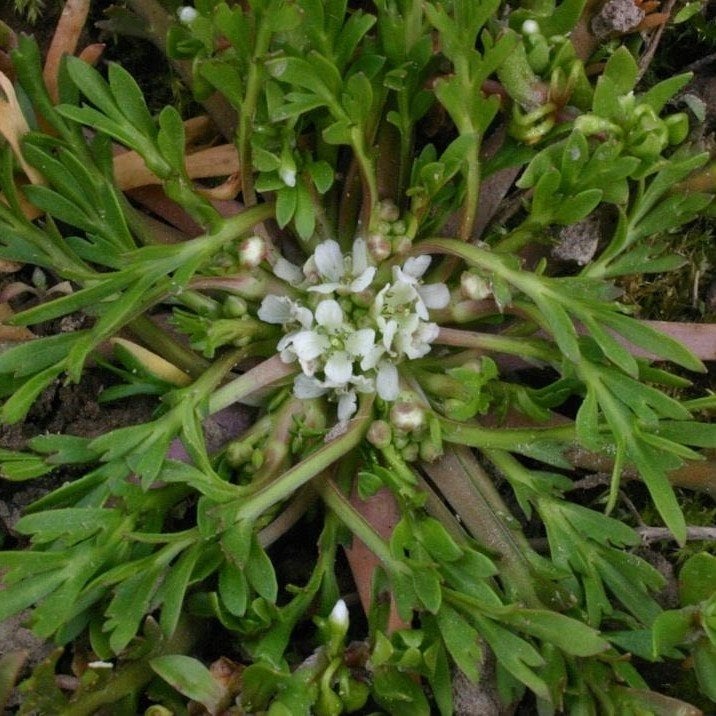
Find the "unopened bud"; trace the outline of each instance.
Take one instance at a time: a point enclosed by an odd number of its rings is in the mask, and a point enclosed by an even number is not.
[[[387,222],[395,222],[399,217],[399,209],[395,203],[391,200],[386,199],[379,202],[378,212],[379,220]]]
[[[485,279],[473,272],[466,271],[461,275],[460,282],[460,289],[462,293],[466,298],[477,301],[486,299],[492,294],[492,290],[489,284]]]
[[[397,429],[406,432],[411,432],[416,430],[423,426],[425,422],[425,416],[423,407],[415,402],[401,401],[394,403],[390,411],[390,419],[393,426]]]
[[[229,295],[224,301],[222,307],[225,316],[234,318],[244,316],[247,311],[247,303],[243,298],[233,295]]]
[[[249,268],[254,268],[260,265],[267,255],[267,248],[265,240],[258,236],[251,236],[241,242],[239,249],[239,260],[242,266]]]
[[[381,449],[389,446],[392,439],[392,431],[390,426],[385,420],[374,420],[371,424],[367,432],[367,440],[377,448]]]
[[[177,15],[179,19],[182,24],[189,25],[198,17],[198,13],[196,9],[190,6],[183,6],[177,9]]]
[[[393,248],[393,253],[400,255],[403,255],[409,252],[412,246],[412,241],[408,236],[404,235],[393,236],[392,242]]]
[[[402,458],[407,462],[413,462],[417,460],[419,456],[419,447],[417,443],[410,443],[402,449],[401,454]]]
[[[528,19],[523,22],[522,27],[522,33],[526,35],[530,35],[539,33],[540,29],[538,23],[534,20]]]
[[[375,262],[380,262],[388,258],[392,252],[392,246],[390,242],[383,234],[376,233],[369,236],[366,242],[368,252]]]
[[[404,235],[407,229],[405,221],[400,219],[393,222],[391,226],[391,233],[394,235]]]
[[[346,633],[349,625],[349,613],[344,600],[338,599],[331,612],[328,618],[330,626],[338,630],[342,631],[343,635]]]

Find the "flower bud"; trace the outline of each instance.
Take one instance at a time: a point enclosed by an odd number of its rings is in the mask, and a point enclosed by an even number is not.
[[[465,271],[460,278],[460,289],[464,297],[473,300],[477,301],[486,299],[492,294],[492,290],[488,282],[482,277],[475,273],[470,271]]]
[[[239,248],[239,260],[241,265],[247,268],[254,268],[260,265],[267,255],[267,247],[264,239],[254,235],[242,241]]]
[[[243,316],[247,313],[247,305],[245,300],[238,296],[233,295],[229,295],[224,301],[222,307],[224,316],[235,318]]]
[[[392,223],[391,228],[391,233],[394,235],[404,235],[407,229],[406,224],[402,219],[398,219]]]
[[[388,258],[392,252],[392,247],[390,242],[383,234],[375,233],[369,236],[366,242],[368,251],[373,260],[378,263]]]
[[[411,249],[412,245],[412,241],[408,236],[404,235],[397,235],[392,238],[393,253],[400,255],[406,254]]]
[[[390,412],[390,419],[393,426],[397,429],[406,432],[412,432],[422,427],[425,422],[425,415],[423,407],[416,402],[400,400],[392,405]]]
[[[177,13],[180,22],[185,25],[189,25],[198,17],[198,13],[196,9],[190,6],[183,6],[178,8]]]
[[[328,618],[328,623],[333,635],[340,633],[341,639],[347,632],[349,624],[349,613],[344,600],[338,599],[331,612]]]
[[[367,440],[377,448],[381,449],[389,446],[392,439],[392,432],[391,427],[385,420],[374,420],[371,424],[367,432]]]
[[[386,199],[379,202],[378,209],[378,215],[380,220],[386,222],[395,222],[399,217],[399,209],[395,203],[392,200]]]

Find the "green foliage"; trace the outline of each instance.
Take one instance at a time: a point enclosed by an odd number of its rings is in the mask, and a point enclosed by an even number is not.
[[[116,63],[102,72],[71,56],[63,61],[57,106],[44,88],[37,45],[24,36],[13,56],[30,130],[16,146],[0,143],[0,258],[31,264],[73,287],[71,293],[22,308],[5,322],[35,328],[78,312],[89,320],[81,331],[44,335],[0,353],[0,416],[5,424],[22,421],[46,387],[59,380],[79,381],[90,359],[110,370],[119,381],[103,393],[104,401],[155,395],[157,409],[149,420],[89,438],[41,434],[21,450],[0,450],[0,476],[17,483],[70,467],[73,478],[31,505],[14,528],[30,547],[0,552],[3,585],[0,620],[29,608],[35,633],[64,645],[85,634],[97,658],[117,663],[111,675],[89,669],[71,700],[54,683],[57,654],[26,681],[27,709],[64,714],[93,713],[105,704],[130,714],[142,689],[172,707],[190,698],[212,713],[228,707],[234,694],[188,651],[186,616],[227,629],[249,663],[242,674],[241,707],[271,714],[341,714],[372,708],[403,714],[452,713],[451,669],[476,682],[491,651],[502,701],[517,701],[529,688],[541,713],[661,713],[674,701],[651,691],[627,657],[690,659],[703,697],[716,700],[716,612],[713,556],[696,553],[681,568],[681,608],[663,610],[657,598],[665,579],[635,552],[640,538],[619,516],[624,474],[640,478],[656,513],[681,545],[688,527],[671,481],[675,470],[716,446],[716,427],[696,417],[704,403],[683,401],[672,391],[689,382],[636,356],[636,347],[687,372],[705,368],[686,347],[634,318],[612,280],[628,274],[676,268],[667,236],[706,211],[711,194],[673,191],[709,159],[686,145],[686,117],[664,111],[689,78],[675,75],[641,92],[637,59],[624,46],[614,49],[598,77],[590,82],[568,36],[584,9],[582,0],[508,8],[496,0],[436,2],[378,0],[368,12],[340,0],[254,0],[237,4],[203,0],[170,25],[168,55],[190,61],[194,95],[234,111],[243,207],[226,217],[188,177],[184,120],[172,106],[152,115],[135,79]],[[164,244],[114,182],[112,142],[136,151],[170,199],[200,228],[198,237]],[[373,594],[361,648],[349,643],[349,615],[339,593],[336,552],[354,538],[365,544],[381,565],[360,592]],[[615,216],[614,224],[580,271],[526,258],[521,249],[549,243],[555,227],[574,227],[602,213]],[[296,536],[309,519],[322,523],[314,561],[301,584],[289,584],[272,544],[282,535]],[[486,179],[512,167],[525,168],[513,187],[521,206],[505,226],[481,227]],[[217,450],[205,434],[207,423],[241,402],[257,408],[255,423]],[[599,504],[573,497],[575,453],[612,476]],[[362,510],[364,498],[394,503],[399,513],[387,533]],[[292,640],[311,615],[317,626],[310,656],[302,661]],[[508,368],[514,357],[550,371],[544,388]],[[542,554],[528,542],[521,517],[547,542]],[[388,628],[390,600],[404,628]],[[172,312],[169,330],[147,316]],[[20,176],[26,165],[43,177],[34,184]],[[435,118],[448,126],[427,141]],[[426,256],[443,257],[427,275]],[[114,356],[100,350],[112,338]]]

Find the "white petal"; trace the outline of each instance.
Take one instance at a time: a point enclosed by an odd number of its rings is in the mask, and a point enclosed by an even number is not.
[[[288,297],[269,294],[263,300],[258,310],[257,315],[259,319],[267,323],[278,324],[283,324],[289,322],[292,318],[292,302]]]
[[[421,323],[421,324],[417,332],[417,337],[421,342],[430,343],[434,342],[438,337],[440,329],[436,323],[430,322],[428,323]]]
[[[339,422],[343,423],[350,419],[357,409],[357,402],[355,392],[351,390],[346,393],[341,395],[339,398],[337,410],[337,415]]]
[[[358,238],[353,242],[352,257],[352,272],[354,276],[363,273],[368,266],[368,256],[367,245],[364,239]]]
[[[355,278],[350,285],[351,292],[358,293],[368,288],[372,282],[376,272],[376,267],[369,267],[363,271],[360,275]]]
[[[315,311],[315,317],[318,324],[326,328],[335,330],[343,326],[343,312],[338,302],[332,299],[327,299],[320,302]]]
[[[427,255],[420,255],[422,256],[411,257],[406,260],[403,266],[403,271],[410,276],[416,279],[421,277],[425,273],[431,262],[431,257]]]
[[[340,288],[341,284],[336,282],[328,282],[308,287],[308,291],[326,295],[332,293],[336,291]]]
[[[349,382],[352,376],[352,362],[347,352],[343,351],[336,351],[327,360],[324,368],[324,372],[327,379],[329,381],[337,387],[342,386]]]
[[[448,305],[450,298],[450,294],[446,285],[442,283],[434,283],[420,286],[416,289],[427,308],[438,309],[444,308]]]
[[[413,314],[423,320],[427,321],[429,318],[429,314],[428,310],[423,301],[421,297],[418,295],[416,300],[414,306],[415,313]]]
[[[414,301],[419,297],[417,292],[415,286],[404,281],[398,281],[393,284],[386,296],[385,304],[392,307],[404,306]]]
[[[319,244],[316,248],[314,254],[315,265],[322,276],[333,282],[340,281],[345,272],[343,255],[337,242],[330,239]]]
[[[310,330],[303,330],[297,332],[293,335],[292,342],[293,349],[300,361],[310,361],[320,356],[328,348],[330,344],[327,337]]]
[[[298,284],[302,282],[305,277],[301,268],[281,257],[279,257],[273,265],[273,273],[279,278],[292,284]]]
[[[361,361],[360,366],[362,370],[369,370],[375,367],[385,352],[382,346],[374,346]]]
[[[397,321],[390,319],[386,324],[382,331],[383,337],[383,345],[387,351],[391,350],[393,342],[398,326]]]
[[[367,355],[369,351],[373,348],[375,340],[375,330],[366,328],[354,332],[347,337],[345,341],[345,348],[351,356],[358,357],[362,357]]]
[[[398,397],[399,391],[399,387],[398,372],[396,366],[392,363],[387,361],[383,361],[378,368],[376,379],[376,387],[378,395],[384,400],[389,401],[393,401]]]
[[[362,375],[353,376],[351,383],[358,392],[363,393],[371,393],[375,392],[375,385],[373,379],[367,377]]]
[[[293,392],[295,396],[300,399],[309,399],[318,397],[326,393],[327,389],[321,386],[317,379],[307,376],[303,374],[299,374],[295,379]]]
[[[310,328],[313,323],[313,313],[307,308],[294,303],[292,307],[292,318],[296,321],[304,328]]]

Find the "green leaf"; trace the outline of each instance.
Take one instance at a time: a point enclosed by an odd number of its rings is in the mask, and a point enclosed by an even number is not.
[[[418,522],[416,526],[415,535],[431,556],[437,562],[452,562],[461,558],[464,553],[447,531],[440,521],[432,517],[426,517]]]
[[[185,174],[184,158],[185,136],[184,127],[181,117],[176,109],[170,106],[165,106],[159,114],[159,132],[157,138],[157,144],[163,157],[175,172],[181,175]]]
[[[48,473],[54,468],[46,463],[44,458],[33,454],[13,451],[0,448],[0,478],[11,481],[19,482],[37,477]]]
[[[687,560],[681,569],[679,575],[679,593],[681,605],[695,605],[714,598],[716,594],[716,556],[702,552],[694,555]]]
[[[184,601],[194,568],[201,555],[204,545],[198,541],[184,552],[173,566],[158,591],[157,598],[162,604],[160,623],[161,629],[167,638],[171,637],[176,629],[184,607]]]
[[[164,572],[160,564],[154,564],[140,571],[135,576],[125,579],[115,588],[114,595],[105,612],[107,617],[105,629],[111,633],[109,643],[114,653],[119,654],[136,635],[145,616],[151,611],[153,599],[161,583]]]
[[[301,176],[295,188],[296,200],[296,206],[294,216],[294,223],[297,232],[302,239],[307,240],[312,237],[315,229],[316,219],[315,212],[316,210],[310,192],[305,183],[305,179]]]
[[[502,617],[502,620],[514,626],[521,631],[558,646],[565,653],[580,657],[592,656],[603,652],[609,649],[609,643],[602,638],[598,631],[570,617],[553,611],[534,609],[518,609]]]
[[[638,66],[633,56],[625,46],[620,46],[612,55],[605,66],[602,76],[607,78],[613,86],[613,90],[619,96],[625,95],[632,91],[637,81],[639,73]],[[596,99],[596,95],[594,109],[597,114],[601,114],[597,108]]]
[[[618,313],[606,313],[600,314],[600,320],[632,343],[662,358],[673,362],[696,372],[705,372],[705,368],[702,362],[691,353],[691,351],[678,341],[642,322]]]
[[[448,651],[459,668],[472,682],[476,683],[480,675],[479,669],[483,656],[478,633],[462,615],[444,602],[436,616],[436,623]]]
[[[437,613],[442,602],[442,593],[440,576],[437,569],[421,565],[414,568],[412,572],[412,582],[415,593],[422,604],[430,613]]]
[[[245,569],[245,575],[249,583],[256,592],[270,602],[275,602],[277,596],[278,588],[275,572],[271,561],[266,553],[259,543],[255,535],[252,541],[250,554]]]
[[[109,87],[96,70],[91,67],[88,63],[74,56],[67,56],[66,61],[67,70],[72,80],[87,98],[107,116],[116,122],[120,126],[126,123],[126,118],[119,108]]]
[[[716,646],[709,641],[703,640],[693,650],[694,669],[702,693],[713,702],[716,702]]]
[[[692,73],[684,73],[679,75],[675,75],[664,80],[656,84],[643,94],[639,96],[639,101],[649,105],[656,114],[660,114],[666,105],[692,78]]]
[[[205,707],[209,713],[215,713],[224,698],[225,688],[213,677],[208,669],[198,660],[181,654],[171,654],[153,658],[149,663],[153,671],[168,683],[181,694]]]
[[[553,214],[553,221],[558,224],[567,225],[580,221],[590,214],[598,205],[602,199],[603,195],[602,189],[587,189],[561,201]]]
[[[297,193],[295,188],[285,186],[276,192],[276,220],[279,226],[283,228],[290,222],[294,215],[297,204]]]
[[[575,427],[580,443],[589,449],[597,449],[600,443],[599,434],[598,403],[595,389],[589,389],[578,410],[575,422]]]
[[[652,626],[652,657],[657,658],[662,655],[667,655],[676,647],[685,643],[692,632],[697,628],[697,612],[694,608],[686,609],[665,611],[656,618]]]
[[[218,589],[222,602],[231,613],[239,617],[245,614],[248,603],[249,592],[247,580],[243,570],[228,562],[223,565],[219,572],[219,576]]]
[[[334,170],[328,162],[321,160],[319,161],[310,163],[307,168],[313,182],[318,192],[322,195],[329,190],[333,183],[334,179]]]
[[[116,103],[121,112],[131,123],[137,131],[143,134],[148,138],[153,138],[156,133],[156,127],[147,107],[144,97],[137,83],[129,73],[117,63],[111,61],[108,70],[109,87]],[[80,90],[84,91],[84,87],[79,85]]]

